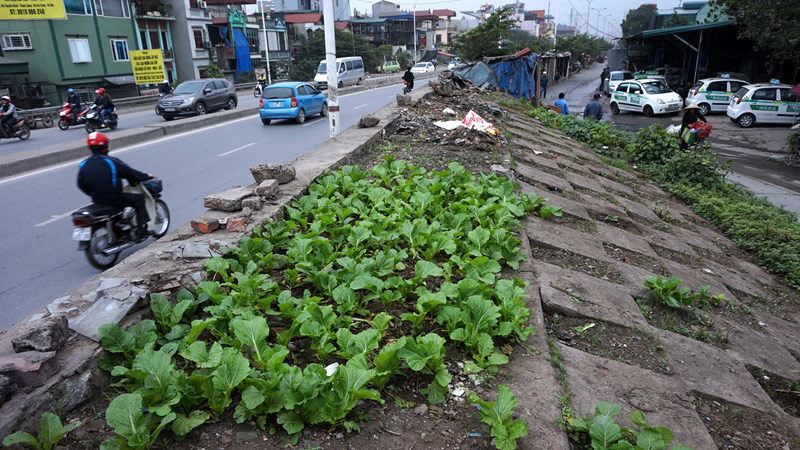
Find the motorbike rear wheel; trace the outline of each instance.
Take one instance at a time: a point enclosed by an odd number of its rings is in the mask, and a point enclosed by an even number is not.
[[[165,202],[158,198],[155,202],[155,208],[154,231],[155,232],[154,237],[157,239],[163,237],[168,231],[170,223],[170,212]]]
[[[30,136],[31,132],[27,125],[23,124],[22,123],[19,133],[17,137],[21,140],[27,140]]]
[[[89,133],[96,131],[96,126],[92,120],[87,120],[85,126],[86,132]]]
[[[59,129],[63,130],[64,131],[68,130],[68,129],[70,125],[68,120],[62,118],[62,119],[59,120],[58,125]]]
[[[85,250],[85,255],[89,263],[94,267],[102,270],[106,270],[114,265],[119,257],[119,252],[112,255],[106,255],[101,252],[111,244],[108,232],[105,228],[98,228],[92,232],[89,244]]]

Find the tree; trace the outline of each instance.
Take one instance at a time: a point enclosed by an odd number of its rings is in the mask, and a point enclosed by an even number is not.
[[[224,74],[221,71],[219,67],[215,62],[211,61],[206,67],[202,76],[202,78],[224,78]]]
[[[647,29],[652,12],[656,10],[656,6],[652,4],[644,4],[635,9],[630,9],[621,24],[621,28],[623,36],[627,37],[635,35]]]
[[[378,63],[379,65],[385,62],[393,59],[393,55],[394,53],[392,45],[388,44],[384,44],[379,46],[376,50],[376,54],[378,58]]]
[[[312,79],[321,60],[325,59],[325,48],[324,31],[320,29],[308,33],[308,37],[304,39],[305,43],[301,47],[289,71],[290,78],[294,80],[308,80]],[[364,63],[365,70],[370,71],[375,69],[379,64],[378,54],[375,47],[363,36],[336,30],[336,57],[361,56]]]
[[[717,12],[726,14],[734,18],[739,26],[739,34],[741,38],[753,40],[761,48],[771,50],[774,57],[800,62],[800,7],[800,3],[796,0],[712,0],[711,5],[717,8]]]
[[[569,51],[576,60],[582,54],[588,55],[594,57],[604,50],[607,50],[613,46],[604,39],[595,36],[591,36],[585,33],[572,36],[557,38],[556,51],[563,52]]]
[[[408,67],[412,65],[412,59],[409,53],[405,51],[398,49],[395,55],[395,59],[404,71]]]
[[[508,6],[498,9],[483,22],[473,29],[454,35],[452,48],[465,60],[473,61],[492,56],[499,56],[510,53],[514,48],[500,48],[500,42],[508,38],[512,31],[517,28],[517,21],[511,17],[512,7]]]
[[[664,22],[664,28],[670,28],[688,25],[690,25],[690,21],[684,16],[679,16],[676,11]]]

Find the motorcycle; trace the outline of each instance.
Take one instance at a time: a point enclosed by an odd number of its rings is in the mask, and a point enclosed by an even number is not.
[[[263,93],[264,88],[266,84],[266,82],[257,82],[253,92],[254,97],[257,98],[261,97]]]
[[[30,136],[30,129],[26,123],[24,117],[19,117],[13,126],[14,128],[14,133],[11,135],[8,134],[4,127],[0,126],[0,139],[8,139],[17,138],[21,140],[27,140]],[[4,114],[0,113],[0,118],[2,118]]]
[[[86,116],[89,109],[87,108],[75,115],[72,110],[72,104],[67,102],[62,105],[62,109],[59,113],[59,120],[58,125],[59,129],[66,131],[71,126],[83,125],[86,121]]]
[[[92,104],[87,111],[86,116],[85,128],[88,134],[100,129],[105,128],[109,128],[114,131],[118,125],[118,117],[115,111],[112,111],[107,123],[103,123],[100,114],[100,109],[96,104]]]
[[[72,220],[75,227],[71,238],[79,242],[78,250],[83,251],[89,263],[96,268],[103,270],[113,267],[122,251],[148,239],[135,233],[137,228],[135,209],[131,207],[115,207],[93,203],[72,212]],[[152,178],[137,184],[125,186],[122,191],[141,194],[145,197],[145,204],[150,220],[147,227],[156,239],[164,236],[167,232],[170,222],[170,213],[166,204],[161,198],[162,180]]]
[[[411,87],[409,87],[409,85],[408,81],[404,81],[404,87],[403,91],[404,95],[406,95],[412,91]]]

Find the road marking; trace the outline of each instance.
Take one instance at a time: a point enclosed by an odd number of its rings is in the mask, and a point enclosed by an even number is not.
[[[256,142],[252,142],[252,143],[247,144],[227,152],[218,155],[218,156],[222,157],[239,151],[254,145],[256,144]]]
[[[72,211],[68,211],[68,212],[58,215],[54,215],[49,219],[41,222],[33,226],[36,227],[41,227],[57,221],[65,217],[66,217],[72,213]]]
[[[353,110],[356,110],[362,108],[366,106],[368,106],[368,104],[363,104],[359,106],[353,108]]]

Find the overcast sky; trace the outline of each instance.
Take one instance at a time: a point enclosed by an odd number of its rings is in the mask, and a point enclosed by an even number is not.
[[[585,30],[587,9],[591,6],[592,10],[589,24],[590,34],[594,34],[592,29],[597,23],[597,9],[600,9],[600,29],[604,28],[604,15],[608,23],[609,34],[619,36],[619,24],[629,9],[636,8],[644,3],[652,3],[645,0],[592,0],[590,5],[588,0],[550,0],[550,14],[554,16],[557,23],[569,24],[570,18],[570,10],[572,9],[573,24],[577,23],[582,31]],[[475,11],[483,4],[489,3],[499,7],[508,4],[510,0],[495,1],[479,0],[421,0],[417,2],[395,1],[403,9],[413,10],[415,6],[417,10],[434,9],[450,9],[460,13],[462,11]],[[538,0],[534,1],[524,1],[525,10],[547,10],[548,6],[547,0]],[[376,1],[372,0],[350,0],[351,8],[371,12],[371,5]],[[671,8],[679,5],[679,0],[656,1],[659,8]],[[614,32],[612,33],[612,23]]]

